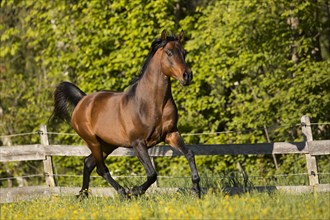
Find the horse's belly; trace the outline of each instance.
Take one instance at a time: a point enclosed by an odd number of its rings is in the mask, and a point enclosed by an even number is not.
[[[113,122],[113,124],[110,123],[106,125],[108,126],[104,126],[104,129],[99,129],[96,131],[96,135],[105,142],[112,145],[121,147],[122,146],[126,146],[126,147],[130,146],[130,143],[125,131],[122,130],[120,126],[115,126]]]

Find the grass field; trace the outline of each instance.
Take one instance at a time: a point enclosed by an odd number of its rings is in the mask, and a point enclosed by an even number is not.
[[[1,205],[0,219],[109,219],[330,219],[330,193],[310,194],[302,194],[296,195],[277,192],[273,193],[261,193],[253,192],[240,195],[230,196],[220,192],[209,192],[201,198],[203,199],[198,199],[188,194],[179,193],[161,194],[147,194],[138,198],[128,200],[119,198],[109,198],[91,197],[82,201],[77,200],[74,196],[57,196]]]

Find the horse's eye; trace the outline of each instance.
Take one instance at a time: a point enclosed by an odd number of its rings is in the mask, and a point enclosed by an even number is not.
[[[174,55],[173,54],[170,50],[165,50],[166,54],[170,57]]]

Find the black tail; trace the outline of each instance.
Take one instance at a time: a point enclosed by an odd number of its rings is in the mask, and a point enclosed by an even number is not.
[[[86,94],[73,84],[69,82],[61,82],[56,88],[54,94],[55,107],[52,115],[51,118],[61,118],[59,119],[66,120],[69,124],[71,120],[71,118],[69,111],[70,107],[70,106],[75,107],[78,103]]]

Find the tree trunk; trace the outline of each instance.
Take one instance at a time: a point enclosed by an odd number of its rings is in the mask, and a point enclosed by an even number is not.
[[[319,38],[321,54],[322,59],[325,60],[329,58],[330,58],[330,1],[328,0],[319,0],[318,5],[319,13],[318,13],[321,26],[320,34]]]

